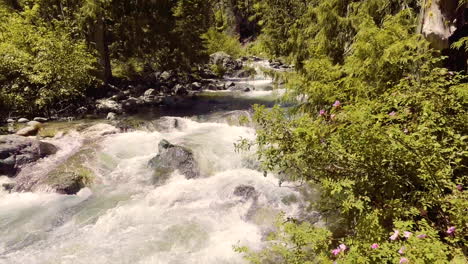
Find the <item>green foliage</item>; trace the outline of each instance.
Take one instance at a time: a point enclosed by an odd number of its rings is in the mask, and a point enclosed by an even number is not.
[[[267,13],[265,33],[272,43],[267,48],[271,54],[288,56],[299,71],[287,75],[287,99],[297,105],[291,109],[256,107],[257,139],[258,154],[265,170],[288,175],[289,179],[306,181],[320,185],[321,199],[314,205],[327,216],[340,218],[327,227],[334,233],[329,247],[310,251],[296,246],[288,237],[295,232],[279,228],[276,243],[283,245],[287,250],[279,254],[274,251],[276,244],[269,245],[265,250],[256,253],[245,250],[247,258],[256,263],[396,263],[404,256],[412,263],[462,263],[468,253],[467,242],[468,225],[467,204],[468,168],[467,135],[468,125],[466,77],[439,67],[441,59],[420,36],[414,34],[416,15],[410,7],[415,6],[415,1],[349,1],[327,0],[311,2],[297,13],[276,17],[282,20],[281,26]],[[413,233],[412,237],[388,241],[394,229]],[[272,5],[262,11],[282,9],[284,4],[295,4],[290,1],[283,3],[263,1]],[[346,244],[349,249],[335,256],[330,253],[340,242]],[[292,26],[289,32],[280,30],[286,20]],[[310,231],[310,227],[295,226],[305,232]],[[407,249],[403,255],[397,252],[403,245]],[[456,228],[456,233],[446,233],[451,226]],[[416,238],[420,234],[427,234],[427,239]],[[369,248],[374,243],[380,244],[378,249]],[[251,147],[251,143],[243,142],[242,146]]]
[[[31,19],[35,17],[37,8],[26,9],[20,14],[3,11],[5,15],[0,23],[1,32],[0,39],[0,97],[9,110],[23,112],[45,111],[52,106],[59,108],[67,106],[71,102],[83,95],[84,89],[92,83],[93,79],[90,73],[94,68],[95,59],[88,51],[86,45],[83,41],[76,41],[69,35],[67,25],[56,22],[54,31],[48,30],[47,26],[38,19],[32,24]]]
[[[241,57],[244,53],[244,51],[238,39],[238,38],[231,36],[227,33],[218,31],[214,28],[210,28],[206,33],[202,35],[205,45],[207,53],[210,54],[222,51],[226,53],[235,58]]]

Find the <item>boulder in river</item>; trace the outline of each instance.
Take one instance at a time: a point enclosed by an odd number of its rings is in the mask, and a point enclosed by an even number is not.
[[[44,123],[48,121],[48,119],[43,117],[36,117],[32,120],[35,121],[39,122]]]
[[[245,84],[237,84],[234,86],[229,87],[229,90],[232,91],[249,92],[255,90],[255,87],[253,85]]]
[[[255,199],[258,195],[258,194],[254,187],[249,185],[240,185],[236,187],[234,191],[234,195],[238,196],[243,198],[243,200],[247,200],[251,198]]]
[[[109,112],[107,115],[106,119],[112,121],[117,119],[117,114],[112,112]]]
[[[28,122],[27,126],[23,128],[16,132],[16,135],[28,137],[26,136],[33,136],[37,135],[42,126],[41,123],[40,123],[36,121],[31,121],[29,122]]]
[[[184,147],[172,144],[166,140],[161,140],[158,146],[159,151],[158,155],[149,161],[149,165],[154,171],[154,183],[160,184],[170,176],[176,169],[188,179],[198,178],[200,174],[198,163],[196,161],[192,152],[188,149]]]
[[[29,122],[29,120],[25,118],[20,118],[19,120],[18,118],[18,123],[25,123]]]
[[[41,158],[57,153],[57,148],[52,144],[33,139],[23,137],[15,135],[7,135],[5,136],[0,136],[0,174],[12,177],[18,173],[22,166],[36,161]]]

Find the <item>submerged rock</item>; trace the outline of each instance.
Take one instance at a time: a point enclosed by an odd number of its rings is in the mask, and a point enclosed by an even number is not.
[[[149,166],[154,169],[154,183],[161,183],[167,179],[171,175],[176,169],[188,179],[198,178],[200,174],[198,163],[195,161],[193,153],[188,149],[181,146],[174,145],[166,140],[161,140],[158,147],[159,152],[158,155],[149,161]]]
[[[0,136],[0,174],[12,177],[16,175],[24,165],[34,162],[42,158],[56,153],[57,149],[54,145],[45,142],[16,135],[8,135],[6,136]]]

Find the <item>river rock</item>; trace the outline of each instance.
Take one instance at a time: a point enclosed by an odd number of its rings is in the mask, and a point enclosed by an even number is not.
[[[12,177],[18,173],[22,166],[36,161],[41,158],[57,153],[57,148],[52,144],[16,135],[7,135],[5,136],[0,136],[0,174],[6,175]]]
[[[51,188],[56,192],[62,194],[72,195],[78,193],[82,188],[86,187],[87,177],[84,173],[78,172],[62,172],[56,175],[52,174],[48,175],[41,184],[45,184]]]
[[[201,89],[202,88],[202,84],[199,82],[193,82],[191,85],[191,89],[195,91],[197,91]]]
[[[18,123],[25,123],[29,122],[29,120],[25,118],[20,118],[18,121]]]
[[[166,140],[161,140],[158,146],[159,151],[158,155],[149,161],[149,165],[154,171],[154,177],[153,179],[156,184],[159,184],[166,180],[170,175],[172,173],[177,170],[182,174],[188,179],[198,178],[200,174],[198,163],[195,160],[193,153],[188,149],[184,147],[172,144]]]
[[[132,113],[137,111],[138,107],[139,104],[137,99],[132,97],[130,97],[130,98],[124,101],[122,101],[122,108],[127,112]]]
[[[15,122],[15,120],[10,118],[11,119],[7,119],[7,123],[9,123],[10,124]]]
[[[145,97],[156,96],[158,95],[158,92],[154,89],[150,88],[152,89],[149,89],[145,91],[143,96]]]
[[[93,139],[94,138],[112,134],[115,134],[120,132],[120,130],[114,126],[107,124],[101,123],[92,126],[84,130],[82,133],[85,137]]]
[[[168,81],[171,77],[172,75],[169,71],[165,71],[161,73],[159,77],[161,79],[164,81]]]
[[[117,114],[112,112],[109,112],[107,115],[106,119],[109,120],[111,120],[112,121],[117,119]]]
[[[28,126],[23,128],[16,132],[16,136],[17,135],[25,137],[29,136],[33,136],[37,135],[41,127],[39,122],[39,125]],[[35,122],[34,120],[33,122]]]
[[[48,121],[48,119],[43,117],[36,117],[32,120],[35,121],[39,122],[44,123]]]
[[[117,102],[111,99],[101,99],[96,101],[96,110],[100,113],[114,112],[115,113],[122,113],[122,105],[121,105]]]
[[[232,91],[249,92],[255,90],[255,87],[253,85],[245,84],[237,84],[234,86],[229,87],[229,90]]]
[[[179,96],[184,96],[188,95],[188,90],[183,86],[179,84],[177,84],[174,88],[175,94]]]
[[[242,63],[243,62],[234,60],[231,56],[224,52],[217,52],[210,55],[210,64],[218,65],[223,67],[226,71],[226,73],[231,73],[236,70],[238,70],[242,68]]]
[[[240,185],[236,187],[234,191],[234,195],[238,196],[243,198],[243,200],[247,200],[251,198],[255,199],[256,198],[258,197],[258,194],[254,187],[249,185]]]

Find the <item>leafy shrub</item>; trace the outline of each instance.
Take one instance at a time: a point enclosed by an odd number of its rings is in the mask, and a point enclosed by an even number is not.
[[[220,32],[213,28],[210,28],[206,33],[202,35],[205,45],[207,52],[210,54],[221,51],[225,52],[235,58],[241,57],[244,53],[243,49],[239,41],[236,37],[231,36],[224,32]]]
[[[357,16],[342,18],[331,17],[324,22],[351,20],[356,33],[348,50],[341,60],[339,54],[329,52],[329,47],[319,46],[324,39],[334,41],[335,34],[313,36],[304,42],[317,44],[297,57],[305,57],[298,72],[288,76],[288,99],[298,104],[294,109],[256,107],[257,138],[258,154],[263,163],[264,169],[289,175],[290,180],[305,180],[320,186],[321,198],[315,205],[327,216],[340,215],[339,222],[328,226],[333,235],[328,243],[312,241],[315,236],[323,238],[323,231],[307,225],[281,226],[272,243],[262,252],[252,252],[244,248],[247,258],[255,263],[397,263],[461,263],[468,253],[467,243],[468,223],[467,207],[468,163],[467,141],[468,121],[466,93],[466,76],[439,67],[441,59],[420,36],[414,35],[415,16],[409,8],[388,16],[362,13],[369,2],[363,1]],[[320,6],[335,3],[333,0],[320,2],[312,14],[335,13],[334,9],[317,11]],[[394,230],[411,232],[412,236],[405,238],[399,234],[395,240],[388,240]],[[317,245],[304,246],[298,242],[325,243],[329,248],[312,248]],[[346,250],[338,247],[340,243],[346,244]],[[403,247],[407,248],[402,254],[397,251]],[[378,248],[371,249],[372,244],[378,244]],[[425,235],[423,240],[417,235]]]
[[[39,111],[46,111],[53,106],[59,108],[67,106],[70,102],[82,96],[85,88],[93,82],[90,72],[94,69],[95,58],[88,51],[84,42],[73,40],[65,25],[59,23],[55,24],[56,30],[52,31],[38,22],[30,23],[28,17],[34,16],[34,10],[26,10],[21,14],[11,13],[6,16],[0,25],[3,34],[0,40],[0,98],[10,111],[28,113]]]

